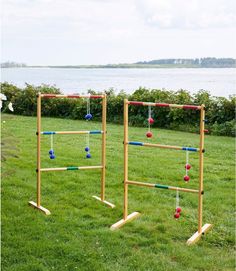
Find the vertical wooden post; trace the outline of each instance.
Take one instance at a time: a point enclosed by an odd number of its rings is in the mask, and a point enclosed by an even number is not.
[[[128,211],[128,183],[127,185],[128,177],[128,138],[128,102],[126,98],[124,101],[124,208],[123,219],[125,220],[127,219]]]
[[[40,207],[41,203],[41,170],[40,172],[41,164],[41,159],[40,155],[41,151],[41,94],[39,91],[37,98],[37,207]]]
[[[105,182],[106,164],[106,109],[107,103],[106,98],[106,94],[104,94],[104,96],[102,100],[102,128],[103,132],[102,137],[102,167],[101,184],[101,200],[104,201],[105,199]]]
[[[41,149],[41,97],[42,99],[40,91],[37,96],[37,170],[36,168],[37,176],[37,192],[36,190],[37,196],[37,202],[29,201],[29,205],[41,211],[46,215],[50,215],[51,214],[49,210],[41,206],[41,170],[40,172],[41,166],[41,155],[40,157]]]
[[[198,233],[201,233],[202,231],[202,218],[203,200],[203,172],[204,154],[204,136],[205,118],[205,106],[203,105],[201,105],[200,118],[200,137],[199,156],[199,197],[198,202],[199,200],[198,211]]]
[[[205,117],[205,105],[203,104],[201,105],[200,118],[200,136],[199,157],[199,185],[198,206],[198,229],[187,241],[187,245],[191,245],[195,243],[200,239],[202,235],[206,233],[212,228],[212,224],[206,224],[202,227],[202,221],[203,201],[203,176],[204,156],[204,137]]]
[[[102,132],[103,130],[102,137],[102,159],[101,164],[102,162],[101,181],[101,193],[100,197],[94,196],[92,197],[102,202],[108,206],[114,209],[115,205],[105,200],[105,186],[106,168],[106,131],[107,133],[106,122],[107,104],[107,98],[105,93],[102,98]]]

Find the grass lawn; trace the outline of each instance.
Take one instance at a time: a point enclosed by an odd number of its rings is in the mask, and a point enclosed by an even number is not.
[[[129,186],[129,212],[140,211],[142,216],[114,232],[110,231],[109,227],[122,218],[123,200],[123,126],[109,124],[107,128],[107,156],[106,199],[116,205],[116,209],[111,209],[92,198],[91,195],[100,195],[100,171],[73,171],[42,173],[42,205],[51,211],[51,216],[46,216],[27,205],[29,200],[36,200],[36,118],[3,114],[2,119],[2,243],[2,271],[17,271],[26,270],[33,271],[54,270],[61,271],[86,270],[90,271],[119,270],[235,270],[235,256],[234,252],[235,238],[234,234],[235,222],[234,139],[226,137],[205,136],[205,167],[204,184],[203,223],[211,223],[215,226],[195,245],[190,247],[186,246],[186,241],[197,229],[197,194],[180,193],[180,204],[184,212],[179,220],[173,219],[176,195],[174,191]],[[190,174],[191,179],[189,185],[183,181],[185,160],[185,152],[179,151],[129,146],[129,179],[198,189],[198,153],[189,153],[191,166]],[[85,135],[55,135],[54,140],[55,160],[50,160],[48,154],[50,147],[50,136],[42,136],[42,167],[55,167],[93,165],[99,165],[101,154],[101,135],[91,135],[90,142],[92,159],[85,159]],[[152,142],[163,144],[198,147],[199,136],[195,134],[155,129]],[[42,130],[67,130],[100,129],[100,123],[48,118],[42,118]],[[147,141],[145,136],[146,128],[129,128],[129,139],[135,141]]]

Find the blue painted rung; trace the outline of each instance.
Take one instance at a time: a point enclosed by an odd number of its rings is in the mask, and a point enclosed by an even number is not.
[[[134,145],[143,146],[143,142],[131,142],[133,141],[127,143],[130,145]]]
[[[182,147],[182,150],[189,151],[197,152],[198,151],[197,148],[187,147]]]
[[[52,131],[43,131],[45,132],[41,132],[41,134],[47,135],[56,134],[56,132]]]
[[[93,130],[88,133],[92,134],[101,134],[103,132],[100,130]]]

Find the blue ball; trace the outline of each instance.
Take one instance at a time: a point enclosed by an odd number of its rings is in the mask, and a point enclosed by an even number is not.
[[[49,152],[50,155],[54,154],[54,150],[52,148]]]
[[[89,152],[86,156],[86,158],[91,158],[91,154]]]
[[[50,159],[55,159],[55,155],[53,154],[51,154],[50,157]]]
[[[89,147],[85,147],[85,151],[87,152],[91,149]]]
[[[92,118],[92,114],[86,114],[85,117],[86,120],[90,120]]]

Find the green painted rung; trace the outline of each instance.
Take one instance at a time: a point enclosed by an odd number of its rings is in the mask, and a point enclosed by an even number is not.
[[[169,187],[165,185],[155,184],[155,186],[156,188],[169,189]]]
[[[67,167],[67,170],[79,170],[79,167],[78,167],[70,166],[72,167]]]

